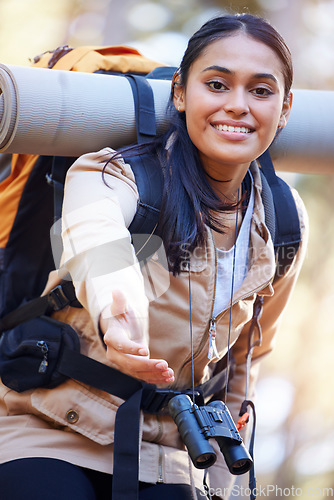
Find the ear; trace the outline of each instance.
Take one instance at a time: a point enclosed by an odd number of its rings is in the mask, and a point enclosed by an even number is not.
[[[172,97],[175,108],[180,112],[184,112],[185,110],[184,88],[182,84],[181,83],[179,74],[176,72],[174,75],[172,83]]]
[[[281,129],[285,127],[288,121],[290,115],[293,98],[293,95],[290,91],[288,98],[284,100],[281,114],[278,125],[278,128]]]

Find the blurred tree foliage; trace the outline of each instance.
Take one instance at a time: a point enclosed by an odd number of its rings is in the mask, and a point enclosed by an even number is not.
[[[66,43],[76,46],[81,45],[118,44],[148,40],[148,46],[153,44],[153,36],[165,33],[183,34],[185,40],[207,19],[219,12],[248,12],[267,16],[288,41],[294,55],[297,85],[301,88],[333,89],[334,76],[333,37],[334,32],[330,23],[333,18],[334,0],[168,0],[47,0],[0,0],[0,62],[26,65],[34,55]],[[334,299],[334,227],[332,220],[334,176],[299,175],[296,185],[306,205],[310,219],[310,241],[306,260],[298,284],[283,321],[275,350],[263,365],[262,377],[274,375],[287,379],[294,385],[295,395],[290,415],[284,423],[285,447],[283,462],[269,474],[259,475],[260,483],[291,487],[291,485],[319,487],[333,486],[334,454],[324,453],[321,447],[328,442],[334,447],[332,394],[334,386],[331,368],[333,364],[333,322],[332,315]],[[143,19],[138,19],[137,26],[129,21],[130,11],[142,5],[160,6],[160,16],[145,30],[140,29]],[[314,465],[318,466],[316,474],[301,474],[298,467],[308,455],[305,447],[309,444],[313,453]],[[319,473],[319,463],[324,463],[323,470]],[[317,7],[321,8],[321,14],[317,15]],[[280,411],[276,406],[272,411]]]

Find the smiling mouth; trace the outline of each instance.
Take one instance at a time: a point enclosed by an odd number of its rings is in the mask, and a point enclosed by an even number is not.
[[[213,125],[214,128],[220,131],[236,133],[251,133],[254,131],[251,129],[243,126],[241,127],[236,126],[236,127],[224,124],[225,125],[219,124],[217,125]]]

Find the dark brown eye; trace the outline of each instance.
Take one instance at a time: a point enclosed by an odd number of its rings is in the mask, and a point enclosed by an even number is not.
[[[252,89],[252,94],[253,93],[258,96],[263,97],[264,97],[274,94],[271,91],[265,88],[259,87],[261,88],[257,88],[253,90]]]
[[[226,89],[225,85],[221,82],[217,81],[212,81],[207,84],[212,90],[214,90],[218,91]]]

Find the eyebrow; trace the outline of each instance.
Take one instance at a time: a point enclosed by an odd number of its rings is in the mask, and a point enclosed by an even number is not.
[[[253,77],[257,79],[269,79],[273,81],[277,84],[278,84],[278,80],[277,79],[273,74],[269,73],[258,73],[253,75]]]
[[[217,65],[213,65],[208,67],[201,71],[204,72],[205,72],[213,70],[228,74],[234,74],[234,72],[224,67]]]
[[[206,68],[202,71],[202,73],[213,70],[216,71],[226,74],[230,75],[234,75],[236,73],[233,71],[229,70],[229,69],[222,66],[217,65],[213,65]],[[257,73],[251,76],[256,79],[269,79],[273,81],[277,84],[278,84],[278,80],[277,79],[273,74],[269,73]]]

